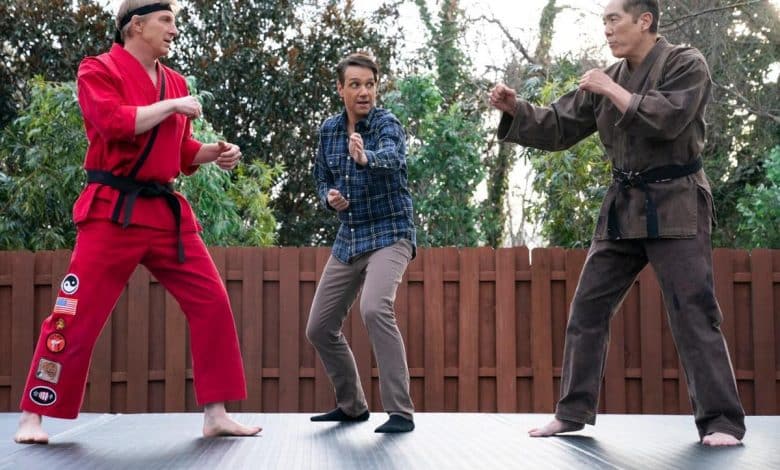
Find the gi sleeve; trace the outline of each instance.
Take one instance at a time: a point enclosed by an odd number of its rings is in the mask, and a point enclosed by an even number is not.
[[[97,59],[87,58],[80,63],[77,78],[78,99],[84,119],[90,122],[95,129],[106,142],[119,141],[133,141],[135,137],[135,124],[137,107],[123,104],[124,100],[121,91],[108,70]]]
[[[499,140],[550,151],[556,151],[563,150],[572,146],[597,130],[596,118],[590,93],[577,89],[562,96],[548,107],[541,107],[533,105],[524,100],[519,100],[514,117],[504,112],[497,131]]]
[[[364,149],[367,159],[367,163],[366,168],[373,173],[382,174],[391,174],[400,171],[405,164],[403,150],[405,143],[406,135],[399,121],[394,116],[390,116],[380,123],[378,131],[377,149]]]
[[[194,138],[192,134],[192,127],[191,123],[188,119],[185,127],[181,144],[180,163],[180,170],[186,175],[192,175],[200,166],[193,164],[195,157],[200,150],[203,144]]]
[[[704,101],[708,100],[711,88],[711,81],[707,65],[703,57],[694,51],[688,50],[670,58],[665,75],[656,89],[649,90],[645,95],[633,94],[626,112],[616,124],[617,127],[632,135],[665,140],[674,140],[688,127],[698,114]]]

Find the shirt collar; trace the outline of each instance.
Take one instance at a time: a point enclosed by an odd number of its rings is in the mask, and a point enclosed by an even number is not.
[[[355,128],[358,132],[370,129],[372,121],[376,114],[378,108],[375,105],[369,112],[367,116],[356,123]],[[340,114],[341,120],[341,125],[345,133],[347,129],[348,117],[346,109]]]

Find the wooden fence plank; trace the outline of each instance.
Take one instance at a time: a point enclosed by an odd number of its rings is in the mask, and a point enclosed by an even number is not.
[[[328,411],[334,407],[335,401],[334,390],[320,358],[317,356],[315,363],[315,411]],[[315,278],[316,286],[318,286],[323,272],[331,253],[331,248],[318,248],[316,254],[316,271]]]
[[[177,302],[170,293],[166,292],[165,297],[165,412],[186,412],[186,334],[187,328],[185,318]]]
[[[553,413],[555,398],[553,394],[552,341],[551,324],[551,257],[549,251],[537,248],[532,251],[531,268],[532,309],[531,320],[531,349],[533,380],[533,412]]]
[[[301,334],[299,328],[300,295],[299,274],[300,269],[299,248],[281,248],[279,269],[280,293],[284,293],[280,303],[279,333],[280,337],[279,366],[280,370],[279,387],[279,412],[285,412],[298,411],[299,373],[300,364],[299,351]]]
[[[515,412],[517,408],[517,375],[515,301],[515,261],[513,249],[509,248],[496,249],[496,354],[497,376],[497,412]],[[552,369],[550,361],[549,379],[550,383],[550,395],[552,395]],[[548,345],[551,349],[551,341]]]
[[[413,272],[406,273],[396,299],[397,319],[408,349],[416,358],[411,371],[418,411],[440,411],[450,406],[462,411],[517,411],[552,412],[555,399],[559,357],[551,349],[560,347],[561,308],[561,300],[551,298],[564,281],[567,311],[587,252],[568,249],[560,259],[558,250],[534,249],[531,267],[516,255],[521,248],[494,251],[490,248],[420,248]],[[212,254],[222,279],[229,282],[234,298],[250,398],[238,405],[242,411],[302,411],[302,405],[324,411],[333,407],[333,390],[317,356],[313,370],[304,333],[303,292],[311,293],[310,284],[318,282],[330,252],[329,248],[214,248]],[[131,277],[126,292],[99,339],[92,358],[84,412],[188,411],[193,407],[188,366],[186,322],[176,301],[169,294],[163,295],[143,267]],[[724,316],[722,328],[737,370],[740,389],[748,414],[778,414],[779,347],[780,250],[715,250],[713,254],[715,291]],[[626,313],[612,320],[611,346],[606,368],[602,412],[691,413],[682,367],[664,361],[663,306],[655,276],[649,271],[640,274],[639,289],[630,293]],[[56,252],[4,252],[1,258],[0,286],[3,295],[4,355],[0,354],[0,386],[6,411],[15,411],[30,365],[39,322],[50,310],[49,300],[56,298],[72,252],[63,249]],[[358,361],[360,375],[373,410],[377,408],[376,368],[372,368],[370,344],[356,306],[345,329]],[[151,335],[160,349],[149,348]],[[670,400],[680,403],[675,410]]]
[[[127,412],[145,412],[148,408],[149,353],[149,294],[150,275],[145,268],[138,268],[130,278],[127,289],[128,310],[127,333]]]
[[[458,410],[473,412],[478,411],[478,395],[479,323],[479,250],[459,250],[459,297],[458,354]]]
[[[19,251],[13,256],[12,263],[11,296],[12,300],[11,373],[11,400],[12,406],[16,409],[23,392],[37,339],[35,335],[34,288],[34,254],[27,251]]]
[[[241,310],[240,314],[242,319],[241,346],[247,384],[247,398],[241,405],[242,411],[250,411],[259,412],[262,408],[262,375],[263,305],[262,301],[264,272],[263,263],[263,251],[252,248],[241,248],[242,269]]]
[[[425,334],[424,339],[425,345],[424,352],[425,378],[424,411],[436,411],[444,409],[444,326],[443,303],[443,276],[442,251],[438,249],[428,249],[423,252],[424,264],[424,295],[425,315],[424,324]]]
[[[750,262],[751,270],[751,297],[752,307],[755,409],[755,414],[764,415],[772,414],[777,412],[777,396],[776,392],[777,374],[775,350],[776,345],[773,302],[772,252],[766,249],[756,249],[751,252]]]
[[[661,296],[655,273],[648,265],[639,275],[640,286],[640,320],[642,333],[641,338],[642,398],[642,409],[643,413],[659,414],[663,413],[663,388],[662,335]]]

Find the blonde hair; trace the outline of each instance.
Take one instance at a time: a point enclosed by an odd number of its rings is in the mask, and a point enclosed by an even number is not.
[[[166,5],[170,6],[172,12],[176,16],[181,8],[177,0],[123,0],[119,6],[115,18],[115,27],[119,31],[121,19],[129,12],[145,6],[159,4],[164,6]],[[132,22],[132,21],[124,25],[119,32],[120,32],[122,41],[127,37],[127,33]],[[148,15],[141,15],[142,18]]]

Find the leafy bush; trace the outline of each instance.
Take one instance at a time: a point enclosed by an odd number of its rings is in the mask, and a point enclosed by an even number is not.
[[[751,247],[780,248],[780,145],[773,148],[765,162],[764,167],[767,183],[762,183],[755,187],[748,185],[745,191],[745,195],[738,200],[737,208],[742,217],[738,230],[738,239],[741,246]]]
[[[74,82],[49,83],[38,77],[30,82],[30,102],[0,136],[0,249],[20,249],[41,250],[73,247],[75,240],[75,228],[71,216],[71,207],[85,184],[86,176],[82,166],[87,145]],[[193,175],[178,181],[179,188],[191,202],[204,228],[202,236],[208,245],[268,245],[273,243],[276,223],[268,206],[268,193],[281,169],[257,162],[240,166],[232,173],[223,171],[214,165],[205,165]],[[195,137],[205,142],[215,142],[219,137],[207,122],[199,119],[195,124]]]

